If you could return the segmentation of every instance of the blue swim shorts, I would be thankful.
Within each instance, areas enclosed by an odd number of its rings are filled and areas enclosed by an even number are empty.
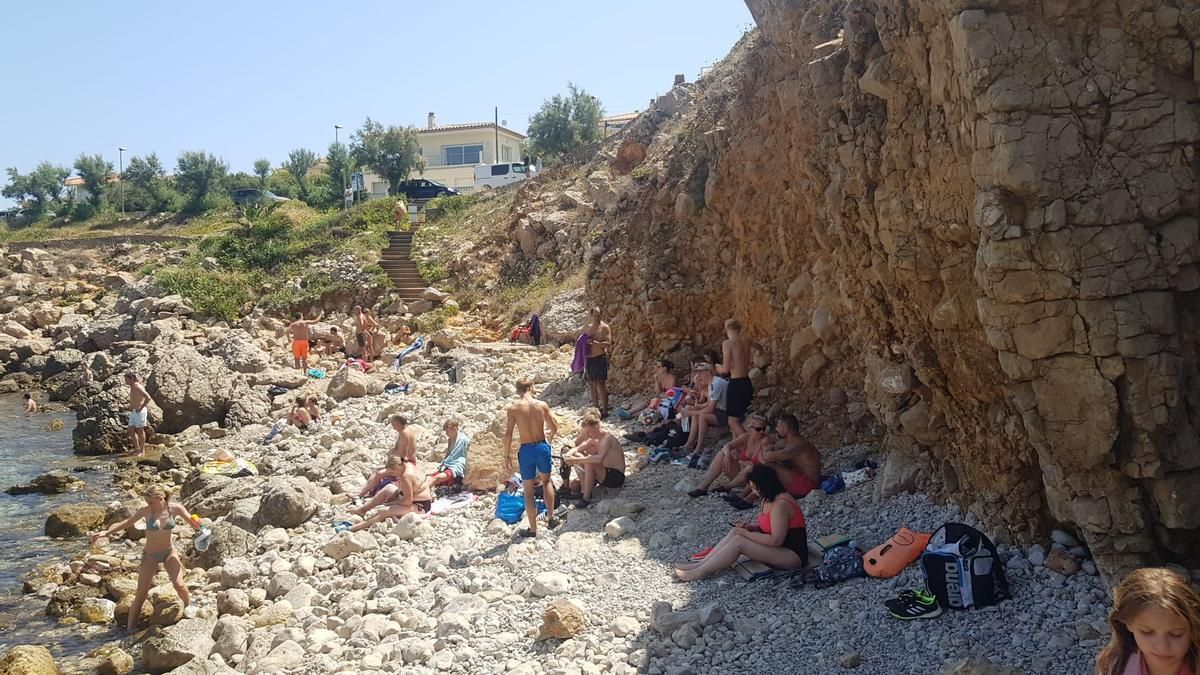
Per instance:
[[[522,444],[518,451],[518,461],[520,473],[522,480],[534,480],[538,474],[549,474],[552,470],[552,448],[545,440]]]

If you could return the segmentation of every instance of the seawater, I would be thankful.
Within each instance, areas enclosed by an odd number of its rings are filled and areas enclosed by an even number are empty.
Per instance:
[[[111,460],[76,457],[72,450],[72,431],[76,422],[74,413],[68,410],[25,416],[20,394],[0,395],[0,653],[17,644],[40,644],[49,648],[58,660],[77,657],[99,644],[98,640],[113,638],[113,627],[68,626],[45,614],[46,599],[21,593],[26,573],[39,563],[64,562],[88,549],[88,539],[56,540],[45,537],[43,530],[46,518],[51,511],[63,505],[86,501],[103,505],[115,498],[112,482]],[[85,481],[86,487],[80,491],[57,495],[32,494],[15,496],[2,493],[7,487],[30,482],[36,476],[55,469],[66,470]],[[62,420],[62,429],[51,430],[50,426],[56,420]]]

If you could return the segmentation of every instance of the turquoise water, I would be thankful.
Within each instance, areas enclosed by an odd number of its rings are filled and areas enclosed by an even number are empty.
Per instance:
[[[80,458],[73,455],[71,435],[76,416],[70,411],[41,414],[26,418],[23,414],[21,395],[0,395],[0,653],[15,644],[45,644],[59,657],[76,656],[90,647],[79,627],[59,627],[57,621],[44,615],[46,600],[21,594],[25,573],[39,563],[65,561],[88,548],[86,539],[60,541],[44,537],[43,528],[47,515],[56,507],[85,500],[105,504],[112,499],[110,463],[106,460]],[[6,487],[27,482],[51,469],[82,470],[75,474],[88,485],[81,491],[59,495],[34,494],[14,496],[2,493]],[[59,431],[45,429],[56,418],[65,424]]]

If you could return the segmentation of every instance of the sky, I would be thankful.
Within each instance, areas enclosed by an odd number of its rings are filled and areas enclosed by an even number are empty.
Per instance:
[[[643,110],[651,98],[668,90],[677,72],[694,81],[701,68],[718,62],[753,23],[742,0],[609,0],[604,3],[562,0],[424,2],[369,0],[352,3],[280,0],[179,2],[129,0],[112,3],[76,1],[11,3],[5,10],[4,61],[26,64],[10,71],[0,109],[0,168],[15,167],[24,174],[43,159],[69,167],[80,153],[100,153],[117,165],[119,145],[129,148],[124,158],[156,152],[169,171],[182,150],[207,150],[223,158],[233,171],[251,172],[253,160],[264,156],[276,165],[292,150],[303,146],[323,154],[340,123],[343,142],[368,116],[385,124],[424,126],[427,112],[435,112],[439,123],[491,122],[495,105],[508,127],[523,133],[541,103],[573,82],[600,99],[608,115]]]

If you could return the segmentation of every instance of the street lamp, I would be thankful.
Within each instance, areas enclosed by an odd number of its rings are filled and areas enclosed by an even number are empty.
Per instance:
[[[128,150],[126,147],[121,146],[119,149],[119,184],[122,216],[125,214],[124,185],[123,168],[123,153]]]

